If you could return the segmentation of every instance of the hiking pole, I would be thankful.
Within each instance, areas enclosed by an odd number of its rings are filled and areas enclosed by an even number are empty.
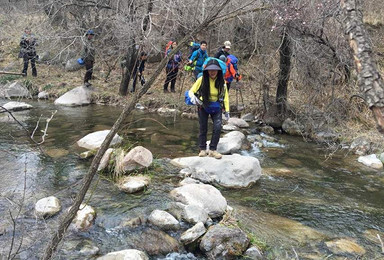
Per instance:
[[[0,74],[13,75],[27,76],[26,75],[25,73],[11,72],[4,71],[0,71]]]
[[[241,101],[243,108],[244,106],[244,102],[242,94],[242,87],[241,89],[242,84],[238,81],[236,82],[236,86],[240,93]]]

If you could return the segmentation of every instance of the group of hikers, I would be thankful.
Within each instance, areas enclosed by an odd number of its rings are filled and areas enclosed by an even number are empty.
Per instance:
[[[230,54],[231,46],[231,42],[225,41],[223,45],[213,57],[209,57],[207,51],[207,41],[201,41],[200,43],[190,42],[190,52],[184,69],[187,71],[192,71],[195,81],[192,87],[185,95],[186,103],[197,106],[199,122],[199,152],[198,156],[202,157],[209,156],[220,160],[223,156],[217,151],[217,147],[220,137],[222,124],[223,112],[226,120],[229,120],[229,90],[234,79],[238,81],[242,78],[238,72],[237,64],[238,60],[234,55]],[[181,52],[172,53],[177,46],[177,41],[169,41],[166,47],[165,56],[169,59],[166,68],[166,78],[163,87],[163,93],[176,92],[175,86],[178,73],[182,66],[183,61]],[[20,42],[20,51],[19,58],[23,58],[24,65],[22,73],[26,77],[29,63],[31,63],[32,71],[32,76],[37,77],[36,61],[38,57],[36,51],[37,41],[31,30],[26,28]],[[85,66],[84,86],[90,86],[95,58],[95,49],[93,46],[94,31],[90,29],[85,34],[81,56],[78,60],[80,64]],[[141,52],[135,65],[132,75],[133,83],[130,92],[135,92],[138,78],[142,86],[146,83],[143,74],[147,57],[147,52]],[[211,117],[213,124],[212,138],[207,151],[206,147],[208,126],[208,118]],[[170,82],[170,91],[168,88]]]

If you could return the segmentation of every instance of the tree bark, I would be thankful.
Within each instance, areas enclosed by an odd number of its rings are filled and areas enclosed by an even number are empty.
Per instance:
[[[382,133],[384,133],[384,82],[378,70],[375,62],[372,56],[372,50],[367,32],[366,31],[363,24],[363,17],[358,0],[340,0],[343,18],[343,23],[345,32],[348,36],[350,45],[354,55],[354,60],[358,74],[358,83],[362,96],[372,111],[377,124],[378,130]]]
[[[124,59],[125,60],[122,66],[122,78],[120,83],[119,94],[123,96],[127,95],[129,83],[135,69],[137,65],[136,64],[138,61],[138,51],[136,48],[136,44],[134,39],[132,37],[130,45],[128,48],[126,55]]]
[[[282,35],[282,41],[281,45],[279,49],[280,59],[280,68],[278,78],[278,82],[276,94],[276,102],[280,116],[284,116],[286,110],[287,104],[287,91],[291,68],[291,59],[292,55],[291,48],[291,42],[287,33],[285,29]]]
[[[129,103],[124,108],[124,109],[112,127],[93,160],[87,173],[83,178],[81,187],[70,210],[66,213],[60,222],[57,231],[53,234],[51,239],[48,243],[43,255],[42,260],[47,260],[51,259],[58,245],[64,236],[67,229],[76,215],[77,212],[88,190],[93,178],[97,171],[97,169],[102,157],[109,146],[113,138],[121,126],[124,120],[131,112],[135,107],[135,105],[140,99],[149,89],[161,72],[169,60],[165,57],[164,57],[150,78],[139,91],[135,93]],[[197,27],[188,35],[181,40],[178,45],[169,55],[172,56],[184,46],[189,40],[189,39],[208,26],[217,17],[220,12],[231,0],[225,0],[222,4]]]

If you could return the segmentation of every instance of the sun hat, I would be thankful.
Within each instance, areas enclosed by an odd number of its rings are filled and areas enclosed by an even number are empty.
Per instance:
[[[221,68],[218,62],[219,61],[214,60],[216,59],[212,59],[208,61],[205,68],[203,69],[206,70],[221,70]]]
[[[229,41],[225,41],[224,43],[224,47],[228,49],[232,48],[231,47],[231,42]]]

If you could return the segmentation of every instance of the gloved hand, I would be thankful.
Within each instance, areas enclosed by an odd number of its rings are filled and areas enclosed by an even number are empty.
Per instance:
[[[230,116],[229,112],[225,112],[224,115],[225,115],[225,119],[228,121],[230,118]]]
[[[202,102],[197,96],[193,95],[191,98],[191,102],[195,105],[201,105],[202,103]]]

